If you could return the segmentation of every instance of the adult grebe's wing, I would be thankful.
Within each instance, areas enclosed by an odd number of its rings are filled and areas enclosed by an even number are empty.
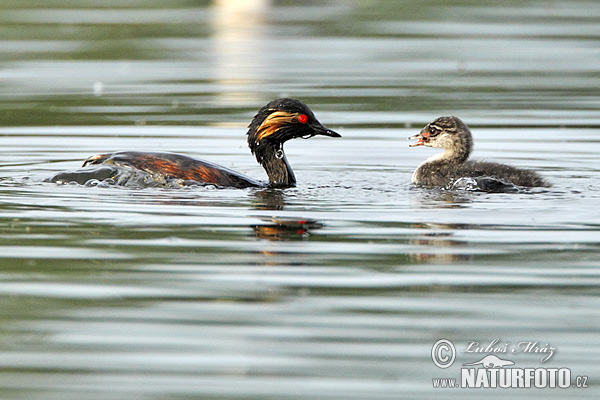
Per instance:
[[[77,182],[82,184],[91,179],[103,180],[111,178],[121,170],[138,170],[156,177],[161,177],[165,179],[179,179],[207,184],[213,184],[217,186],[243,188],[265,186],[260,182],[228,168],[206,161],[197,159],[184,155],[172,153],[162,153],[152,152],[148,153],[124,151],[120,152],[95,155],[86,159],[81,169],[59,173],[46,180],[52,182]]]

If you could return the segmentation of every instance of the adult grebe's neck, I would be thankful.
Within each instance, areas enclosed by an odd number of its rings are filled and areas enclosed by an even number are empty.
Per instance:
[[[295,186],[296,182],[295,176],[288,162],[285,154],[283,150],[283,145],[278,143],[274,143],[263,146],[255,153],[258,162],[264,167],[269,179],[269,186],[278,187],[286,187]]]

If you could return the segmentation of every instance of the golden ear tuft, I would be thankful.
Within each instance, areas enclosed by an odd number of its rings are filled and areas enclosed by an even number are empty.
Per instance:
[[[273,134],[280,128],[284,125],[290,123],[294,122],[298,115],[297,113],[291,113],[283,111],[276,111],[267,116],[263,122],[258,128],[256,138],[257,142],[259,142]]]

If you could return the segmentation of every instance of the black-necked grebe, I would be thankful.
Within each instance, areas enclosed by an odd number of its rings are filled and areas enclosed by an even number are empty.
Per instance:
[[[490,178],[498,180],[503,183],[526,187],[550,187],[551,185],[535,172],[498,163],[467,160],[473,148],[473,142],[470,130],[459,118],[451,116],[449,117],[441,117],[426,125],[419,134],[408,138],[419,140],[409,147],[422,146],[441,148],[446,150],[426,160],[415,170],[412,179],[412,183],[426,187],[442,187],[449,188],[458,180],[462,178]]]
[[[73,180],[106,179],[111,177],[111,166],[130,168],[155,176],[160,176],[166,179],[182,180],[225,187],[241,188],[266,186],[275,187],[295,187],[296,179],[283,150],[283,144],[290,139],[299,138],[308,138],[318,135],[333,137],[342,137],[339,134],[323,126],[316,118],[308,106],[297,99],[281,98],[270,102],[260,109],[250,124],[247,134],[250,149],[267,173],[269,181],[265,184],[222,166],[180,154],[160,152],[140,152],[124,151],[92,156],[83,162],[83,167],[94,166],[86,176],[86,168],[76,171],[59,173],[47,180],[51,182],[68,182]],[[99,164],[108,168],[98,168]]]

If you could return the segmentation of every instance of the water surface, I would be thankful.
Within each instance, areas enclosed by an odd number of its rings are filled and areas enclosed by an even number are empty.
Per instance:
[[[478,355],[457,353],[457,364],[444,371],[431,362],[431,345],[440,338],[451,339],[461,350],[468,341],[538,341],[558,349],[546,364],[535,354],[505,355],[519,367],[571,368],[572,374],[589,376],[587,389],[485,390],[487,397],[597,398],[600,306],[600,183],[599,10],[598,2],[405,2],[244,2],[246,9],[204,2],[82,2],[76,6],[29,0],[4,2],[0,14],[0,143],[0,396],[4,399],[155,399],[220,398],[253,399],[480,398],[483,391],[432,389],[433,377],[459,378],[460,364],[479,360]],[[245,145],[246,127],[257,109],[280,95],[300,98],[310,105],[321,122],[343,134],[343,139],[317,138],[287,142],[285,149],[299,184],[291,189],[133,188],[49,184],[41,181],[59,171],[77,168],[90,154],[118,150],[173,151],[205,158],[263,180],[266,176]],[[413,169],[436,150],[408,147],[407,137],[438,116],[456,114],[473,128],[476,157],[537,169],[554,187],[502,194],[417,189],[409,183]]]

